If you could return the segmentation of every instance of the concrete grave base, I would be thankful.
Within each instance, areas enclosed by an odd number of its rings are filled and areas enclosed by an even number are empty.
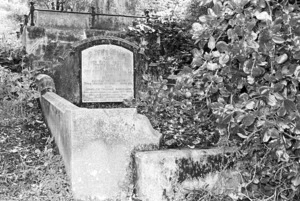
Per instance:
[[[158,146],[160,137],[159,133],[153,129],[149,121],[145,116],[137,114],[136,108],[104,109],[93,109],[79,108],[56,94],[51,92],[48,92],[41,96],[41,104],[44,116],[48,126],[58,146],[60,153],[63,157],[67,172],[71,180],[71,184],[75,199],[89,200],[90,198],[98,200],[105,200],[109,199],[116,200],[126,200],[131,195],[133,188],[132,174],[130,170],[132,150],[138,146],[147,145],[154,145]]]
[[[185,196],[192,191],[199,191],[203,190],[218,195],[231,195],[235,197],[238,195],[241,185],[241,180],[239,172],[233,169],[225,168],[227,162],[226,157],[226,153],[230,153],[235,151],[234,149],[214,148],[216,149],[198,150],[172,150],[150,151],[136,153],[135,157],[136,167],[136,174],[137,178],[136,185],[136,192],[139,199],[145,201],[177,201],[186,200]]]

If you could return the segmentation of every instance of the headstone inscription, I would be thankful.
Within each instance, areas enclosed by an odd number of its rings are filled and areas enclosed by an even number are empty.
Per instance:
[[[126,99],[130,99],[135,97],[136,85],[135,81],[136,72],[135,74],[138,47],[126,40],[114,37],[97,37],[96,40],[92,38],[76,46],[80,53],[80,81],[81,103],[115,103],[122,102]]]
[[[81,81],[82,89],[82,103],[105,102],[121,102],[125,99],[129,99],[134,97],[134,57],[133,52],[123,47],[115,45],[107,44],[102,44],[104,45],[99,45],[88,48],[82,51]]]

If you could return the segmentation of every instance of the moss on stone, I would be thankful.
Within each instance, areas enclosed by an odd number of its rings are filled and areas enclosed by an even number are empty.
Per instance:
[[[61,32],[59,33],[58,34],[58,40],[62,41],[73,42],[80,40],[80,38],[74,34],[69,32],[65,33],[67,32]]]
[[[192,179],[197,178],[195,179],[203,178],[208,174],[214,172],[220,171],[224,169],[226,163],[227,164],[228,163],[228,159],[224,156],[220,154],[218,155],[210,155],[198,161],[196,161],[191,158],[184,158],[178,159],[175,161],[178,167],[178,182],[181,183],[187,179]]]
[[[45,35],[47,35],[48,39],[56,41],[57,39],[57,34],[53,33],[49,33],[49,32]]]

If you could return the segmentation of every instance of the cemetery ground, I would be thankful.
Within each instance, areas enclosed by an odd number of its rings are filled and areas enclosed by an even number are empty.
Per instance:
[[[0,131],[0,201],[9,200],[71,200],[72,195],[69,186],[68,180],[61,157],[55,144],[44,122],[39,108],[35,106],[35,107],[28,110],[24,108],[23,113],[31,113],[27,115],[22,114],[8,115],[4,116],[1,112]]]
[[[54,142],[45,124],[37,100],[31,102],[30,107],[23,104],[23,100],[3,101],[7,95],[7,83],[3,84],[3,73],[6,72],[11,79],[13,75],[22,76],[18,73],[12,73],[5,70],[10,69],[16,72],[20,72],[23,66],[21,61],[23,57],[17,52],[18,41],[16,40],[15,27],[16,23],[13,23],[5,17],[6,12],[2,9],[0,12],[1,35],[0,39],[0,201],[28,200],[32,201],[37,200],[72,200],[72,196],[62,159]]]

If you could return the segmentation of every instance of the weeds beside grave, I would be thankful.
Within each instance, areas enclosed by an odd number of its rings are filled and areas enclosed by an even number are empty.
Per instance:
[[[35,89],[34,78],[35,72],[30,70],[25,55],[22,50],[16,49],[6,49],[4,48],[0,55],[0,153],[0,200],[63,200],[72,200],[72,195],[70,189],[68,180],[61,157],[55,144],[44,122],[37,100],[39,94]]]

